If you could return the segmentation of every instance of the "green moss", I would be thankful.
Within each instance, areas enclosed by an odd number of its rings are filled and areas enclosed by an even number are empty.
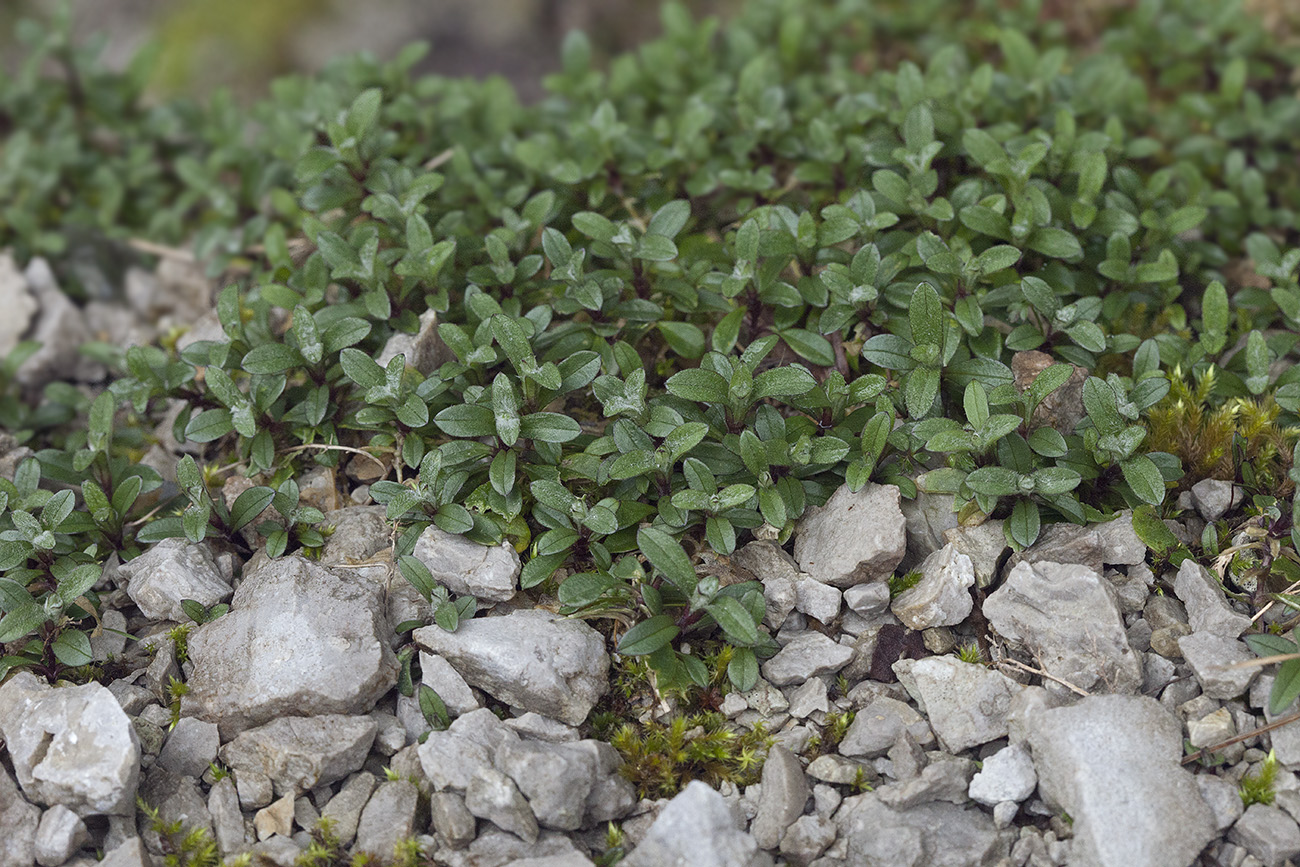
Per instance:
[[[650,798],[673,797],[691,780],[699,780],[715,786],[727,780],[743,787],[759,780],[763,763],[772,741],[761,725],[751,729],[742,729],[732,725],[719,712],[676,716],[668,722],[624,723],[609,735],[608,740],[619,752],[624,761],[621,773],[635,785],[640,796]]]

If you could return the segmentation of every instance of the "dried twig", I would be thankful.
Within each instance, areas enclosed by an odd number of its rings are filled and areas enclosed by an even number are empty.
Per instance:
[[[1212,754],[1217,751],[1250,738],[1270,731],[1300,720],[1300,710],[1265,725],[1261,726],[1218,743],[1207,746],[1183,758],[1182,764],[1188,764],[1198,760],[1207,753]]]
[[[1090,696],[1089,692],[1061,678],[1051,674],[1043,669],[1030,666],[1015,659],[1007,658],[1002,661],[1001,665],[1010,665],[1024,672],[1037,675],[1061,684],[1079,696],[1086,697]]]

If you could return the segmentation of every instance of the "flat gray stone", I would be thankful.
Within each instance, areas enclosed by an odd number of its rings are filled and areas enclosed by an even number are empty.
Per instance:
[[[427,310],[419,316],[419,327],[415,335],[399,331],[392,335],[376,360],[381,366],[385,366],[393,358],[400,354],[404,356],[406,366],[415,369],[427,377],[445,362],[454,360],[454,354],[440,338],[437,331],[438,317],[436,310]]]
[[[401,841],[412,836],[415,831],[419,792],[414,784],[405,780],[392,780],[379,784],[361,814],[357,829],[354,851],[371,853],[383,862],[393,858],[397,844]]]
[[[886,696],[878,696],[856,712],[853,720],[839,746],[839,752],[846,756],[876,758],[887,753],[903,732],[910,732],[917,742],[930,742],[933,736],[925,719],[908,704]]]
[[[959,527],[945,531],[944,536],[945,542],[953,544],[958,551],[969,557],[975,570],[977,583],[981,588],[989,586],[996,579],[997,565],[1003,553],[1008,547],[1001,520],[987,520],[977,526],[969,527]]]
[[[421,669],[421,682],[435,690],[444,703],[451,717],[456,717],[481,707],[479,701],[466,681],[447,660],[436,654],[422,652],[419,654]]]
[[[970,867],[974,865],[992,865],[1008,854],[1008,845],[997,832],[990,817],[978,808],[938,802],[920,804],[904,810],[896,810],[883,803],[873,791],[846,800],[834,818],[846,847],[842,863],[847,865],[895,865],[902,867]]]
[[[494,768],[485,767],[478,770],[465,789],[465,806],[473,815],[491,822],[503,830],[508,831],[528,842],[536,842],[539,832],[537,821],[526,800],[512,779]]]
[[[968,792],[971,799],[991,807],[1003,802],[1022,802],[1032,794],[1037,785],[1037,776],[1032,759],[1023,744],[1011,744],[985,759],[981,770],[972,777]]]
[[[824,624],[831,624],[839,615],[842,602],[842,592],[838,589],[800,573],[795,581],[796,601],[794,609]]]
[[[345,577],[294,554],[266,563],[243,580],[226,615],[192,630],[188,643],[193,670],[188,682],[191,691],[182,699],[182,714],[217,723],[225,740],[249,728],[287,716],[351,715],[368,713],[397,680],[398,664],[389,643],[392,630],[385,613],[381,587]]]
[[[940,754],[938,758],[929,762],[919,773],[907,779],[876,788],[875,792],[883,804],[898,810],[906,810],[921,804],[943,801],[960,805],[968,800],[967,792],[976,769],[974,760]]]
[[[856,493],[851,493],[846,484],[837,489],[824,506],[809,508],[796,527],[794,556],[801,570],[817,580],[841,589],[889,576],[905,556],[907,540],[905,519],[900,507],[900,492],[896,486],[868,483]]]
[[[916,584],[893,599],[891,609],[896,617],[908,628],[919,631],[924,629],[961,623],[973,610],[973,600],[969,591],[977,579],[971,558],[961,553],[950,543],[928,556],[920,566],[921,578]]]
[[[849,663],[853,656],[852,648],[839,644],[824,634],[810,631],[797,635],[761,667],[763,677],[771,683],[780,686],[803,683],[810,677],[835,673]]]
[[[214,838],[221,853],[227,856],[235,854],[247,844],[246,831],[235,784],[232,778],[228,776],[214,783],[208,794],[207,808],[213,823]]]
[[[348,778],[339,791],[321,810],[321,818],[328,818],[332,823],[334,832],[343,845],[350,845],[355,837],[362,811],[378,784],[377,777],[366,771],[361,771]]]
[[[477,827],[475,818],[465,806],[463,797],[451,792],[438,792],[431,795],[430,800],[431,826],[445,844],[452,849],[460,849],[466,847],[475,839]]]
[[[15,781],[6,768],[0,763],[0,830],[0,867],[29,867],[35,860],[35,839],[41,816],[41,808],[27,802],[22,796]]]
[[[1089,692],[1134,693],[1143,682],[1139,656],[1131,649],[1114,593],[1100,573],[1085,566],[1042,561],[1017,563],[1002,586],[987,597],[982,611],[996,633],[1011,641],[1023,644],[1047,672]],[[1061,689],[1048,681],[1048,689]]]
[[[36,833],[35,844],[35,860],[42,867],[58,867],[68,860],[76,852],[91,842],[91,837],[88,829],[84,822],[76,813],[64,806],[56,804],[48,809],[41,817]]]
[[[374,719],[367,716],[321,715],[312,717],[287,717],[244,732],[224,746],[220,752],[222,761],[235,772],[237,779],[245,770],[263,774],[270,778],[277,794],[307,790],[335,782],[360,769],[371,749],[378,727]]]
[[[1152,697],[1104,695],[1085,698],[1072,706],[1041,710],[1027,719],[1029,741],[1039,779],[1039,792],[1051,808],[1066,811],[1074,819],[1071,864],[1111,867],[1186,867],[1217,833],[1213,815],[1202,797],[1192,775],[1182,765],[1182,726]]]
[[[119,580],[125,581],[127,593],[144,614],[152,620],[168,620],[183,623],[191,622],[181,607],[182,600],[192,599],[207,607],[229,600],[233,591],[208,544],[192,544],[183,539],[166,539],[158,543],[133,560],[118,567]]]
[[[954,506],[955,497],[951,494],[935,494],[924,491],[927,474],[922,473],[916,480],[919,489],[916,498],[902,500],[900,506],[905,518],[907,541],[908,563],[916,563],[922,561],[945,545],[944,533],[959,526]]]
[[[888,583],[876,582],[872,583],[855,585],[843,591],[844,602],[852,611],[861,616],[869,618],[881,613],[888,609],[891,601]]]
[[[926,713],[931,727],[945,750],[953,754],[1008,736],[1008,715],[1014,695],[1024,687],[998,672],[948,656],[933,656],[918,660],[899,660],[893,668],[905,684],[914,684],[914,694]]]
[[[761,852],[755,838],[736,827],[736,819],[727,803],[719,793],[700,781],[692,781],[663,808],[644,838],[621,863],[626,867],[675,867],[688,864],[698,867],[757,867],[771,864],[771,858]]]
[[[1216,828],[1220,833],[1225,831],[1230,827],[1242,816],[1244,809],[1238,786],[1230,781],[1212,774],[1198,774],[1195,778],[1200,794],[1210,808],[1214,818]]]
[[[1231,509],[1240,504],[1245,498],[1244,489],[1229,481],[1210,479],[1202,479],[1191,487],[1192,501],[1202,518],[1209,523],[1219,520]]]
[[[780,843],[786,831],[803,812],[811,791],[798,757],[784,747],[774,746],[769,751],[763,768],[757,812],[752,823],[752,833],[760,848],[775,849]]]
[[[109,690],[97,683],[53,689],[29,672],[19,672],[0,687],[0,728],[20,787],[28,800],[41,805],[63,804],[81,816],[134,814],[140,769],[141,747],[133,725]]]
[[[109,851],[99,863],[99,867],[152,867],[153,861],[145,847],[143,840],[139,837],[131,837]]]
[[[1174,592],[1185,605],[1193,632],[1208,632],[1235,639],[1252,624],[1250,617],[1233,610],[1226,600],[1222,586],[1211,572],[1189,558],[1181,564],[1174,583]]]
[[[521,560],[511,543],[505,542],[496,546],[483,546],[462,536],[448,533],[431,525],[420,535],[412,554],[429,568],[435,580],[456,595],[470,595],[492,601],[506,601],[518,591],[518,578],[521,571]]]
[[[1257,803],[1250,806],[1229,832],[1228,840],[1242,846],[1266,865],[1277,867],[1300,854],[1300,829],[1294,819],[1278,808]]]
[[[780,845],[780,852],[787,863],[802,867],[809,864],[826,850],[836,840],[837,828],[832,821],[819,815],[806,815],[796,820],[783,836]]]
[[[798,719],[803,719],[818,711],[829,712],[830,705],[828,688],[824,679],[820,678],[811,678],[791,691],[788,710],[790,715]]]
[[[462,795],[479,769],[492,767],[492,755],[486,747],[467,737],[448,731],[432,731],[418,750],[421,765],[434,791],[451,790]]]
[[[1203,694],[1218,701],[1240,697],[1260,673],[1260,667],[1232,668],[1232,664],[1251,660],[1257,658],[1244,643],[1234,638],[1210,632],[1198,632],[1178,640],[1178,646],[1201,686]]]
[[[576,830],[582,826],[587,801],[596,778],[596,754],[592,749],[576,744],[554,745],[522,740],[501,746],[497,751],[494,760],[495,767],[513,780],[527,801],[539,825],[560,830]]]
[[[583,621],[561,619],[543,610],[525,610],[498,617],[480,617],[461,624],[453,634],[433,625],[414,631],[415,642],[427,651],[442,655],[469,683],[507,704],[579,726],[608,689],[609,658],[603,637]]]
[[[7,314],[0,318],[0,357],[8,357],[29,327],[38,309],[37,299],[29,290],[27,281],[19,270],[11,252],[0,253],[0,308]]]
[[[1106,565],[1135,565],[1145,562],[1147,549],[1133,529],[1131,512],[1125,511],[1109,522],[1084,526],[1063,522],[1045,527],[1035,544],[1012,557],[1010,564],[1048,562],[1085,565],[1100,574]]]
[[[183,776],[200,777],[217,757],[220,741],[217,725],[194,718],[184,717],[177,722],[168,735],[155,763]]]

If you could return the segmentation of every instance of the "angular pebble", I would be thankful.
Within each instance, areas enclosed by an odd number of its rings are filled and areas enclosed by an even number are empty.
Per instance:
[[[959,624],[970,614],[974,603],[969,591],[976,581],[974,566],[969,556],[961,553],[950,543],[928,556],[920,566],[921,578],[916,584],[893,599],[890,609],[906,627],[917,631],[934,627]]]
[[[954,754],[1008,735],[1007,715],[1011,707],[1013,696],[1024,688],[1001,673],[948,656],[935,656],[917,660],[900,660],[894,667],[895,671],[915,684],[915,695],[927,714],[930,725],[945,750]]]
[[[1260,667],[1231,668],[1232,664],[1251,660],[1257,658],[1244,643],[1234,638],[1209,632],[1197,632],[1178,640],[1179,649],[1198,680],[1205,695],[1215,700],[1227,700],[1241,696],[1260,673]]]
[[[821,632],[806,632],[798,635],[762,666],[761,670],[765,678],[773,684],[780,686],[803,683],[810,677],[835,673],[849,663],[853,656],[852,648],[839,644]]]
[[[1252,624],[1250,617],[1233,610],[1227,601],[1222,587],[1214,575],[1191,559],[1186,559],[1180,567],[1174,583],[1174,592],[1185,605],[1193,632],[1208,632],[1235,639]]]
[[[757,867],[761,864],[771,864],[770,859],[760,853],[758,844],[750,834],[737,829],[735,819],[728,804],[718,792],[702,782],[692,781],[663,808],[644,838],[621,863],[625,867],[665,867],[690,864],[694,867]]]
[[[855,494],[845,485],[838,488],[823,507],[810,507],[796,527],[794,556],[801,570],[817,580],[841,589],[887,576],[895,570],[906,554],[906,522],[900,507],[900,492],[897,486],[868,483]]]
[[[167,620],[184,623],[189,621],[181,606],[181,600],[194,599],[206,608],[230,598],[233,591],[208,544],[192,544],[183,539],[166,539],[158,543],[133,560],[120,566],[118,572],[121,580],[125,580],[127,593],[144,614],[152,620]]]
[[[244,732],[221,749],[222,760],[239,777],[245,770],[263,774],[272,779],[276,793],[303,791],[338,781],[360,769],[371,749],[378,727],[374,719],[366,716],[322,715],[313,717],[287,717]]]

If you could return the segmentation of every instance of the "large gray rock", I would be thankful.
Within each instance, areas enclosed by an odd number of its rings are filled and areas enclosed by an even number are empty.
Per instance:
[[[1232,668],[1233,664],[1247,661],[1257,658],[1244,643],[1234,638],[1208,632],[1197,632],[1178,640],[1178,646],[1201,686],[1203,693],[1210,698],[1220,700],[1233,699],[1243,694],[1260,672],[1260,667]]]
[[[229,599],[233,591],[207,544],[191,544],[182,539],[167,539],[158,543],[135,559],[120,566],[117,573],[126,581],[127,594],[149,619],[189,622],[181,606],[182,600],[193,599],[207,608]]]
[[[191,631],[188,644],[193,670],[182,706],[182,714],[217,723],[225,740],[249,728],[283,717],[367,713],[396,682],[399,667],[389,643],[391,633],[379,587],[352,580],[295,555],[268,562],[242,582],[226,615]]]
[[[543,610],[523,610],[502,616],[477,618],[461,624],[454,634],[434,625],[414,631],[414,640],[425,650],[442,655],[472,685],[505,703],[574,725],[582,724],[599,698],[608,690],[609,656],[602,636],[581,620],[563,620]]]
[[[483,546],[464,537],[448,533],[431,525],[420,535],[412,555],[430,569],[435,580],[457,595],[469,595],[492,601],[505,601],[514,596],[518,588],[518,578],[521,571],[521,560],[513,546],[507,542],[494,546]]]
[[[1035,563],[1044,561],[1059,563],[1082,564],[1100,573],[1105,565],[1136,565],[1144,562],[1147,549],[1133,530],[1131,513],[1126,511],[1109,522],[1084,526],[1067,523],[1058,523],[1046,527],[1034,545],[1012,557],[1011,566],[1023,562]]]
[[[1177,719],[1151,697],[1110,695],[1086,697],[1075,705],[1038,711],[1025,720],[1039,782],[1039,792],[1052,808],[1066,811],[1073,819],[1074,840],[1070,864],[1088,867],[1185,867],[1217,833],[1214,817],[1201,795],[1192,775],[1179,764],[1182,756],[1182,728]]]
[[[1277,867],[1300,854],[1300,829],[1294,819],[1279,808],[1256,803],[1250,806],[1229,832],[1228,839],[1243,847],[1269,867]]]
[[[835,817],[841,836],[847,845],[847,852],[842,864],[869,867],[990,867],[1008,854],[1008,845],[995,830],[992,818],[979,809],[938,802],[920,804],[904,810],[896,810],[883,803],[874,792],[846,799]]]
[[[35,860],[35,839],[41,816],[41,808],[27,802],[22,796],[13,778],[4,766],[0,764],[0,841],[0,867],[29,867]]]
[[[141,746],[131,722],[109,690],[98,683],[52,689],[29,672],[20,672],[0,687],[0,729],[18,781],[27,799],[41,805],[61,804],[81,815],[132,815],[139,781]]]
[[[971,558],[960,552],[950,543],[930,554],[920,566],[921,578],[916,584],[893,599],[891,608],[896,617],[908,628],[918,631],[934,627],[960,624],[973,610],[973,600],[969,592],[977,577]]]
[[[417,748],[421,765],[434,791],[450,790],[462,795],[480,769],[492,767],[493,756],[488,748],[465,736],[449,731],[430,731],[427,736],[425,742]]]
[[[1194,632],[1208,632],[1235,639],[1252,624],[1250,617],[1233,610],[1227,601],[1221,584],[1209,571],[1190,558],[1181,564],[1174,583],[1174,593],[1185,604],[1189,622]]]
[[[907,541],[905,519],[900,507],[900,492],[896,486],[869,483],[856,493],[851,493],[846,485],[839,487],[824,506],[809,508],[796,527],[794,555],[801,569],[817,580],[841,589],[881,578],[892,573],[905,556]]]
[[[575,830],[582,826],[587,800],[596,778],[596,756],[594,751],[574,744],[553,745],[521,740],[500,746],[494,758],[495,766],[513,780],[528,802],[540,825],[561,830]]]
[[[902,734],[907,731],[917,742],[931,743],[934,739],[929,726],[922,716],[908,704],[886,696],[878,696],[856,712],[853,720],[839,745],[839,750],[843,755],[876,758],[888,752]]]
[[[688,864],[698,867],[758,867],[772,864],[771,858],[759,850],[758,844],[751,835],[737,828],[735,816],[721,795],[704,783],[692,781],[663,808],[644,838],[621,863],[626,867],[676,867]]]
[[[1193,503],[1203,519],[1208,522],[1217,521],[1231,509],[1240,504],[1245,499],[1245,489],[1229,481],[1210,479],[1203,479],[1192,486],[1190,493]]]
[[[963,662],[951,656],[935,656],[917,660],[898,660],[893,669],[922,706],[937,737],[945,750],[954,754],[1008,735],[1008,715],[1013,699],[1024,687],[1002,674],[981,666]]]
[[[764,678],[773,684],[780,686],[803,683],[809,678],[825,674],[832,674],[847,665],[853,655],[852,648],[837,643],[823,633],[810,631],[797,635],[761,667]]]
[[[775,849],[780,843],[786,831],[803,813],[806,802],[811,795],[811,790],[799,759],[793,753],[781,746],[773,746],[769,751],[763,767],[757,812],[752,823],[752,833],[759,846],[764,849]]]
[[[1143,682],[1140,661],[1130,646],[1114,592],[1100,574],[1085,566],[1045,562],[1021,562],[1012,569],[1004,585],[987,597],[982,611],[994,630],[1004,638],[1023,644],[1047,672],[1083,690],[1134,693]]]
[[[398,843],[415,833],[419,793],[417,787],[407,780],[392,780],[380,784],[362,812],[357,830],[354,851],[371,853],[380,864],[391,863]]]
[[[88,829],[83,820],[74,812],[62,805],[54,805],[43,814],[37,830],[35,845],[36,862],[43,867],[58,867],[66,862],[76,852],[91,842],[91,837]]]
[[[220,749],[222,761],[239,775],[242,770],[263,774],[271,779],[277,794],[306,790],[338,781],[361,768],[373,744],[379,726],[373,718],[366,716],[323,715],[311,717],[286,717],[242,733]]]
[[[36,299],[29,290],[26,279],[18,269],[11,252],[0,253],[0,309],[5,310],[5,316],[0,318],[0,358],[6,357],[11,353],[27,331],[38,308]]]

